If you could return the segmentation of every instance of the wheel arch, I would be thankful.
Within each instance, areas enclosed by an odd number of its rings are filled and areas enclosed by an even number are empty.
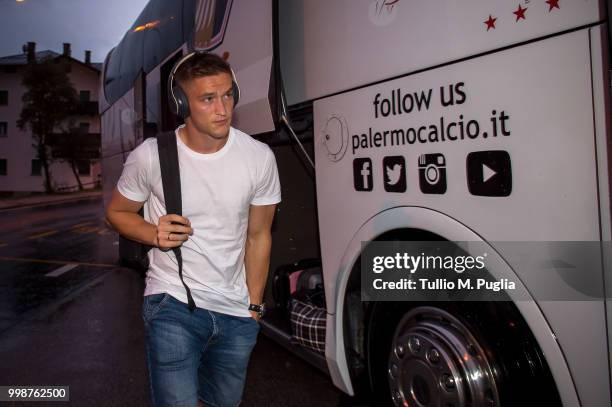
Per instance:
[[[340,269],[334,280],[334,307],[328,315],[327,327],[326,354],[334,383],[349,394],[355,394],[350,372],[345,344],[346,324],[345,304],[350,281],[359,280],[360,267],[358,263],[361,253],[361,242],[379,240],[393,234],[404,235],[408,233],[416,233],[425,236],[438,236],[444,240],[460,242],[475,241],[487,243],[482,237],[462,223],[440,212],[428,208],[403,206],[388,209],[380,212],[363,223],[353,236],[342,257]],[[518,276],[493,247],[489,246],[491,255],[487,263],[488,269],[495,278],[510,278],[518,282],[517,287],[525,291],[521,294],[522,301],[512,302],[533,334],[545,358],[558,390],[560,398],[565,406],[580,406],[579,399],[566,360],[553,332],[541,310],[525,288],[521,286]],[[526,295],[530,300],[524,301]]]

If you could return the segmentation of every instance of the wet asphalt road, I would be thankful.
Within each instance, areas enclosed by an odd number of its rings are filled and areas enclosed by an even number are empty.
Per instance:
[[[101,199],[68,204],[0,211],[0,223],[3,227],[0,243],[0,385],[70,385],[70,403],[5,403],[0,405],[121,406],[148,406],[149,400],[141,314],[143,279],[131,270],[116,266],[117,254],[117,235],[105,227]],[[261,334],[249,367],[243,406],[330,406],[350,405],[325,375],[272,342]]]
[[[116,266],[117,235],[104,226],[101,200],[89,200],[84,202],[4,211],[0,211],[0,223],[2,227],[0,238],[0,333],[13,325],[29,313],[39,311],[55,301],[64,297],[84,283],[102,275]]]

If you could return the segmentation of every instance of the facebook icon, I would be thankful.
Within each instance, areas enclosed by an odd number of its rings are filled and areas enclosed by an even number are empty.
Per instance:
[[[370,158],[357,158],[353,160],[354,186],[356,191],[373,191],[373,171],[372,162]]]

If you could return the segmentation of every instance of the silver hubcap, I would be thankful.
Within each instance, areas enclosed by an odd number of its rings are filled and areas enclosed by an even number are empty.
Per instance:
[[[418,307],[407,313],[399,323],[394,335],[388,366],[388,375],[392,398],[395,406],[426,407],[496,407],[500,405],[498,391],[487,355],[466,327],[458,320],[446,311],[432,307]]]

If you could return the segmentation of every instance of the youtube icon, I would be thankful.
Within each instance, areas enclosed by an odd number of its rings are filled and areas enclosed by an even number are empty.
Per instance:
[[[467,170],[468,188],[471,194],[479,196],[490,196],[495,197],[510,196],[512,189],[511,161],[508,152],[500,150],[492,150],[490,151],[482,151],[469,153],[466,160]]]

